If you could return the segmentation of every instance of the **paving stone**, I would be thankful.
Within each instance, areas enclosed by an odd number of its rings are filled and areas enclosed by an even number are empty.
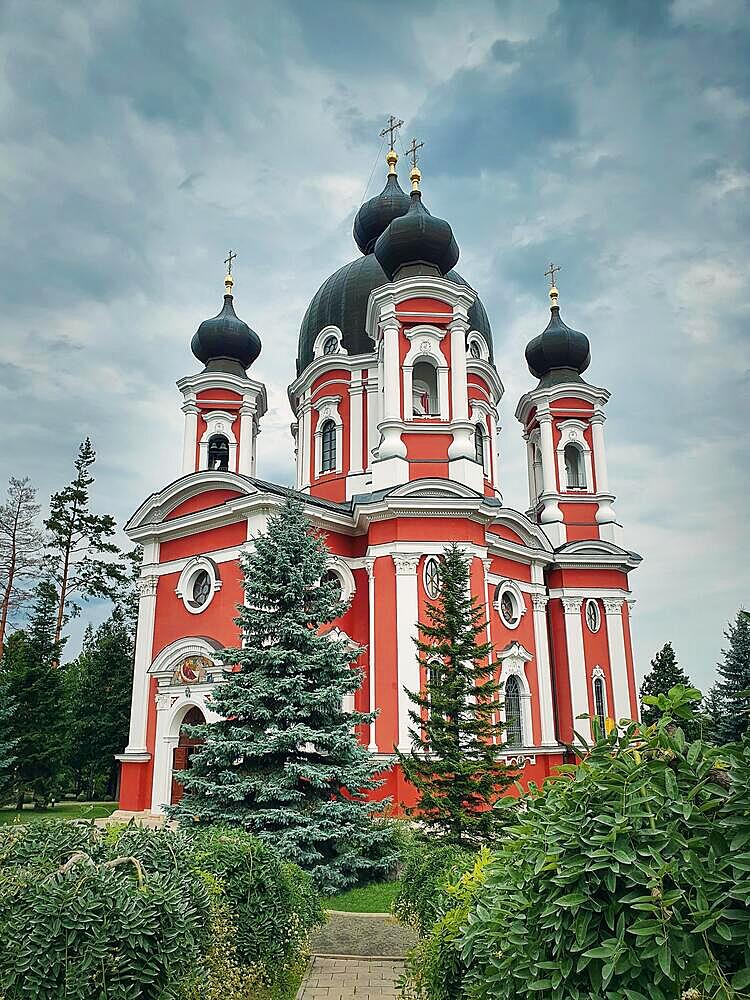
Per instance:
[[[404,965],[401,961],[385,962],[381,960],[374,962],[365,958],[335,959],[316,955],[312,960],[306,976],[297,995],[298,1000],[391,1000],[398,996],[396,984],[403,973]]]

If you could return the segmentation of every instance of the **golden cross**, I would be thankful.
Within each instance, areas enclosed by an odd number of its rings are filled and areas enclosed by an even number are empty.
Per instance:
[[[386,134],[389,134],[390,149],[394,148],[395,135],[400,127],[405,123],[401,120],[397,119],[392,115],[390,115],[388,121],[388,125],[380,132],[380,136],[384,138]]]
[[[224,262],[227,266],[227,274],[231,275],[233,261],[237,258],[237,253],[230,250],[227,258]]]
[[[551,287],[556,287],[555,277],[555,273],[560,271],[562,267],[554,265],[550,262],[550,266],[549,271],[545,272],[545,277],[550,277],[550,283]]]
[[[413,160],[413,167],[416,168],[417,164],[417,150],[421,149],[424,145],[423,141],[418,143],[415,137],[412,140],[411,146],[405,150],[406,156],[411,155]]]

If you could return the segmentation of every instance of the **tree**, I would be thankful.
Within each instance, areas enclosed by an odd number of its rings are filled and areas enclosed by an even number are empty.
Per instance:
[[[661,717],[662,711],[655,705],[645,704],[644,699],[648,697],[656,697],[660,694],[666,694],[674,687],[679,686],[693,688],[689,678],[679,665],[671,642],[667,642],[651,661],[651,669],[645,676],[640,690],[641,700],[641,720],[646,725],[652,725]],[[695,716],[683,724],[686,737],[692,740],[700,736],[701,724],[699,717]]]
[[[721,733],[726,710],[723,698],[719,690],[718,682],[714,682],[703,700],[701,713],[704,739],[719,746],[722,741]]]
[[[722,717],[719,722],[717,735],[723,743],[738,741],[750,726],[750,613],[742,609],[738,611],[734,624],[730,623],[724,634],[728,642],[728,648],[722,650],[723,659],[717,666],[717,691],[721,701]]]
[[[94,597],[117,597],[117,589],[127,578],[127,572],[118,559],[121,550],[110,540],[115,532],[115,521],[111,515],[98,515],[90,512],[90,488],[95,479],[89,472],[97,457],[89,439],[80,445],[74,465],[76,473],[72,482],[51,497],[49,518],[44,522],[49,534],[46,558],[48,575],[57,588],[58,600],[54,638],[56,644],[61,641],[63,627],[66,621],[81,612],[76,600]]]
[[[345,710],[344,699],[355,694],[361,683],[361,671],[353,666],[362,650],[347,639],[321,631],[345,611],[336,583],[325,579],[328,552],[322,538],[311,531],[300,500],[290,498],[279,513],[269,518],[267,532],[255,538],[254,551],[241,557],[246,602],[238,608],[242,646],[223,651],[224,677],[213,693],[214,709],[224,719],[210,725],[188,727],[189,734],[205,741],[181,776],[186,795],[169,813],[184,823],[221,823],[243,827],[275,847],[285,857],[311,873],[320,888],[331,893],[386,867],[391,833],[384,825],[373,822],[373,815],[383,804],[366,802],[366,793],[380,787],[372,760],[357,738],[354,727],[371,722],[372,714]]]
[[[21,479],[10,477],[8,487],[8,497],[6,503],[0,506],[0,659],[3,654],[4,640],[10,617],[28,601],[30,583],[39,575],[43,543],[41,527],[38,521],[40,507],[36,502],[36,491],[28,478]]]
[[[4,670],[0,661],[0,804],[4,803],[11,792],[13,787],[16,757],[15,753],[17,741],[12,734],[13,730],[12,722],[16,707],[15,702],[10,693],[8,670]]]
[[[410,709],[412,749],[409,754],[397,753],[405,775],[421,794],[417,814],[445,839],[460,846],[477,844],[490,838],[502,814],[492,808],[515,779],[515,773],[505,762],[504,724],[498,718],[500,688],[490,656],[493,646],[480,638],[486,627],[484,609],[470,593],[469,563],[456,543],[448,547],[439,568],[440,591],[437,600],[427,604],[427,623],[419,623],[420,637],[416,643],[425,681],[420,692],[406,691],[414,707]]]
[[[81,653],[73,663],[65,665],[65,673],[70,675],[66,693],[67,709],[68,761],[77,778],[77,788],[89,798],[100,796],[112,799],[116,793],[118,770],[114,755],[127,743],[133,668],[133,639],[124,610],[116,607],[111,617],[96,629],[87,629]]]
[[[54,586],[44,581],[36,588],[27,629],[10,634],[2,667],[7,674],[8,694],[16,706],[8,723],[8,737],[16,741],[14,753],[16,758],[14,783],[18,808],[23,804],[25,793],[31,791],[38,805],[47,805],[62,770],[65,722],[63,707],[63,680],[60,671],[56,669],[62,647],[54,640],[58,596]]]

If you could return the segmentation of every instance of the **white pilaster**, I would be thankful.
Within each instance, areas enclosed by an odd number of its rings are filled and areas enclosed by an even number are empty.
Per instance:
[[[571,703],[574,729],[587,738],[590,733],[590,722],[578,720],[578,716],[589,713],[588,690],[585,663],[581,609],[583,599],[576,597],[563,597],[561,600],[564,612]]]
[[[308,489],[310,485],[311,430],[311,403],[309,397],[300,401],[299,408],[298,448],[301,466],[300,473],[300,490]]]
[[[449,327],[450,337],[452,420],[468,420],[468,394],[466,352],[466,335],[469,324],[465,316],[459,311],[459,307],[454,307],[454,318]]]
[[[392,557],[396,568],[396,623],[398,658],[398,748],[403,752],[408,752],[411,748],[409,711],[411,704],[404,688],[414,692],[420,691],[420,671],[413,639],[417,637],[418,607],[417,568],[420,558],[419,554],[393,553]]]
[[[366,469],[371,469],[372,453],[377,446],[379,438],[378,427],[380,420],[380,395],[377,381],[369,371],[366,385],[367,399],[367,453],[364,464]]]
[[[238,467],[237,471],[241,474],[250,476],[254,475],[255,455],[255,429],[254,425],[256,408],[254,403],[246,401],[241,405],[240,412],[239,445]]]
[[[383,330],[383,362],[384,384],[384,403],[383,418],[388,419],[401,419],[400,387],[399,328],[395,316],[388,320]]]
[[[164,806],[171,803],[171,782],[172,778],[174,749],[178,742],[180,736],[170,736],[168,732],[168,722],[171,699],[169,695],[161,694],[156,696],[156,721],[155,744],[152,790],[151,812],[158,815],[164,813]]]
[[[604,426],[605,416],[600,410],[596,410],[591,418],[591,428],[596,486],[597,493],[607,493],[609,488],[608,483],[608,474],[604,436]]]
[[[540,430],[540,445],[542,464],[542,476],[543,482],[542,495],[543,507],[540,517],[540,523],[554,546],[563,545],[567,540],[567,534],[562,513],[554,496],[547,495],[557,493],[557,483],[555,475],[555,466],[552,421],[552,414],[547,410],[538,412],[538,418]]]
[[[139,582],[139,605],[134,660],[134,669],[128,746],[119,759],[126,760],[134,755],[142,755],[147,753],[146,738],[150,680],[148,670],[151,664],[151,657],[153,642],[158,577],[154,575],[143,575]]]
[[[377,711],[376,690],[375,627],[375,579],[374,574],[375,558],[369,557],[364,560],[368,578],[368,608],[369,630],[368,663],[369,709],[371,713]],[[369,724],[369,738],[368,751],[375,753],[379,751],[376,739],[376,719]]]
[[[182,462],[181,468],[183,476],[196,471],[197,437],[199,408],[195,403],[187,402],[182,406],[182,410],[185,415]]]
[[[357,474],[363,472],[363,394],[364,388],[361,379],[361,372],[356,371],[352,373],[352,380],[349,387],[349,424],[350,446],[349,474]]]
[[[606,622],[611,676],[614,699],[614,713],[615,721],[631,718],[631,714],[622,613],[623,602],[621,598],[613,599],[608,598],[603,600],[606,617]]]
[[[539,692],[541,727],[541,742],[543,746],[554,746],[558,744],[555,734],[554,712],[552,690],[551,665],[549,651],[546,608],[549,599],[546,595],[535,593],[531,595],[533,610],[533,619],[538,686]]]

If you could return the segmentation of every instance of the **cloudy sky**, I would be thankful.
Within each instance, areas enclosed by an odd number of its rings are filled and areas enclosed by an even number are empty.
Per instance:
[[[513,414],[519,395],[534,384],[523,361],[524,344],[547,324],[546,262],[559,262],[562,315],[591,338],[593,361],[586,378],[613,391],[607,427],[610,473],[628,545],[645,556],[633,578],[639,669],[668,638],[698,685],[709,683],[727,619],[748,602],[748,311],[746,238],[750,221],[750,14],[744,0],[463,0],[268,0],[193,2],[5,0],[0,5],[0,392],[5,417],[0,474],[30,475],[44,497],[67,480],[77,443],[89,433],[98,451],[95,503],[124,521],[142,499],[178,471],[182,416],[174,380],[197,369],[188,344],[197,324],[220,307],[225,250],[237,247],[235,298],[238,313],[260,333],[266,347],[253,372],[268,385],[270,406],[259,441],[259,476],[287,483],[293,479],[286,384],[293,378],[297,331],[306,306],[322,279],[357,253],[350,232],[360,200],[380,189],[385,174],[378,132],[391,112],[407,120],[403,138],[422,137],[425,203],[452,224],[461,249],[460,270],[480,293],[494,326],[496,360],[505,386],[502,441],[505,501],[525,509],[524,445]]]

